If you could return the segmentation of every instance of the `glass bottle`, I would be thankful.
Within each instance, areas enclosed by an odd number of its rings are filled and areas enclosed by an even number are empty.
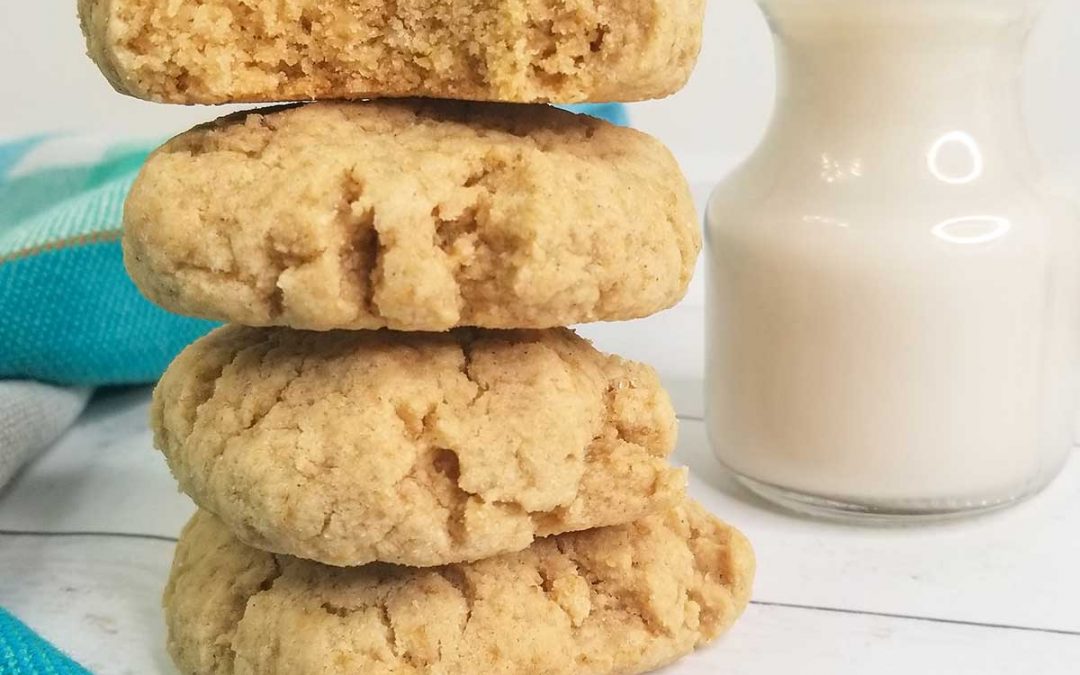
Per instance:
[[[777,111],[760,149],[714,192],[707,211],[709,278],[707,417],[711,445],[719,459],[754,491],[790,507],[819,514],[871,518],[937,517],[1000,507],[1036,493],[1060,471],[1070,448],[1080,369],[1080,236],[1074,206],[1045,189],[1023,127],[1019,88],[1024,43],[1043,0],[759,0],[774,30],[779,71]]]

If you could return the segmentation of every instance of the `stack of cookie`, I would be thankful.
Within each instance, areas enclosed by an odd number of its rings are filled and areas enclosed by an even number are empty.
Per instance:
[[[202,508],[182,534],[165,599],[170,653],[184,673],[508,673],[638,673],[661,666],[712,640],[734,621],[747,602],[754,561],[744,538],[685,497],[685,473],[667,465],[677,423],[668,398],[650,367],[602,354],[563,325],[646,316],[670,306],[684,295],[701,241],[685,180],[667,149],[641,133],[534,103],[658,97],[682,86],[701,40],[701,0],[317,0],[248,1],[81,0],[80,7],[92,55],[117,89],[147,99],[186,103],[417,96],[503,101],[490,103],[423,100],[312,103],[235,115],[180,135],[152,155],[132,189],[125,214],[124,255],[130,274],[147,297],[171,311],[230,322],[179,355],[155,391],[151,417],[156,439],[182,489]]]

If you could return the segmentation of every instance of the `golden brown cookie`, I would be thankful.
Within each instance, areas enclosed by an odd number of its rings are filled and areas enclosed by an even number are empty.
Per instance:
[[[184,491],[253,546],[335,565],[356,565],[378,560],[422,567],[475,559],[525,548],[538,536],[629,522],[681,500],[686,476],[665,462],[675,443],[676,420],[668,398],[651,368],[602,354],[568,330],[497,332],[462,329],[448,334],[405,334],[380,331],[319,333],[231,326],[217,330],[185,350],[164,375],[153,397],[152,420],[156,441]]]
[[[201,0],[197,2],[165,2],[161,0],[78,0],[90,54],[117,91],[148,100],[188,104],[419,96],[437,98],[523,102],[629,101],[663,97],[681,89],[695,63],[701,43],[704,0],[352,0]]]
[[[356,568],[335,568],[259,551],[241,544],[212,514],[198,512],[181,536],[165,598],[169,651],[182,673],[205,675],[429,675],[615,675],[631,675],[661,667],[712,641],[735,621],[748,602],[754,571],[753,551],[741,534],[690,502],[627,525],[542,539],[524,551],[468,564],[422,569],[377,564]]]
[[[600,320],[623,320],[645,316],[671,306],[684,296],[700,246],[700,232],[687,185],[669,151],[645,134],[549,107],[435,102],[373,102],[357,104],[320,104],[228,118],[179,136],[150,157],[130,195],[125,212],[125,261],[131,275],[146,297],[173,312],[258,326],[277,325],[316,330],[390,327],[399,330],[445,330],[460,325],[494,328],[544,328]]]

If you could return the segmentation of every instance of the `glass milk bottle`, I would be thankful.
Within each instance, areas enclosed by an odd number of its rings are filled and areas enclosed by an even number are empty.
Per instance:
[[[996,508],[1031,495],[1051,481],[1066,460],[1076,408],[1080,341],[1080,248],[1075,209],[1044,188],[1027,142],[1020,110],[1019,87],[1023,47],[1042,0],[760,0],[776,36],[780,84],[775,117],[760,148],[712,197],[707,214],[709,275],[708,428],[714,452],[750,489],[789,507],[826,515],[878,518],[931,517]]]

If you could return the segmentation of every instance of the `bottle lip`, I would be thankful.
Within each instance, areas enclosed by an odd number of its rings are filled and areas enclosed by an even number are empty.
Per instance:
[[[933,18],[943,17],[992,19],[1006,22],[1035,18],[1042,10],[1049,0],[905,0],[901,1],[895,0],[756,0],[769,15],[797,12],[804,16],[814,16],[825,19],[854,18],[862,11],[867,18],[898,19]]]
[[[1001,8],[1032,7],[1043,7],[1049,0],[905,0],[901,3],[891,0],[756,0],[759,4],[767,6],[777,6],[822,7],[831,5],[839,7],[848,6],[852,8],[877,6],[895,8],[905,13],[924,12],[929,8],[968,7],[993,10]]]

